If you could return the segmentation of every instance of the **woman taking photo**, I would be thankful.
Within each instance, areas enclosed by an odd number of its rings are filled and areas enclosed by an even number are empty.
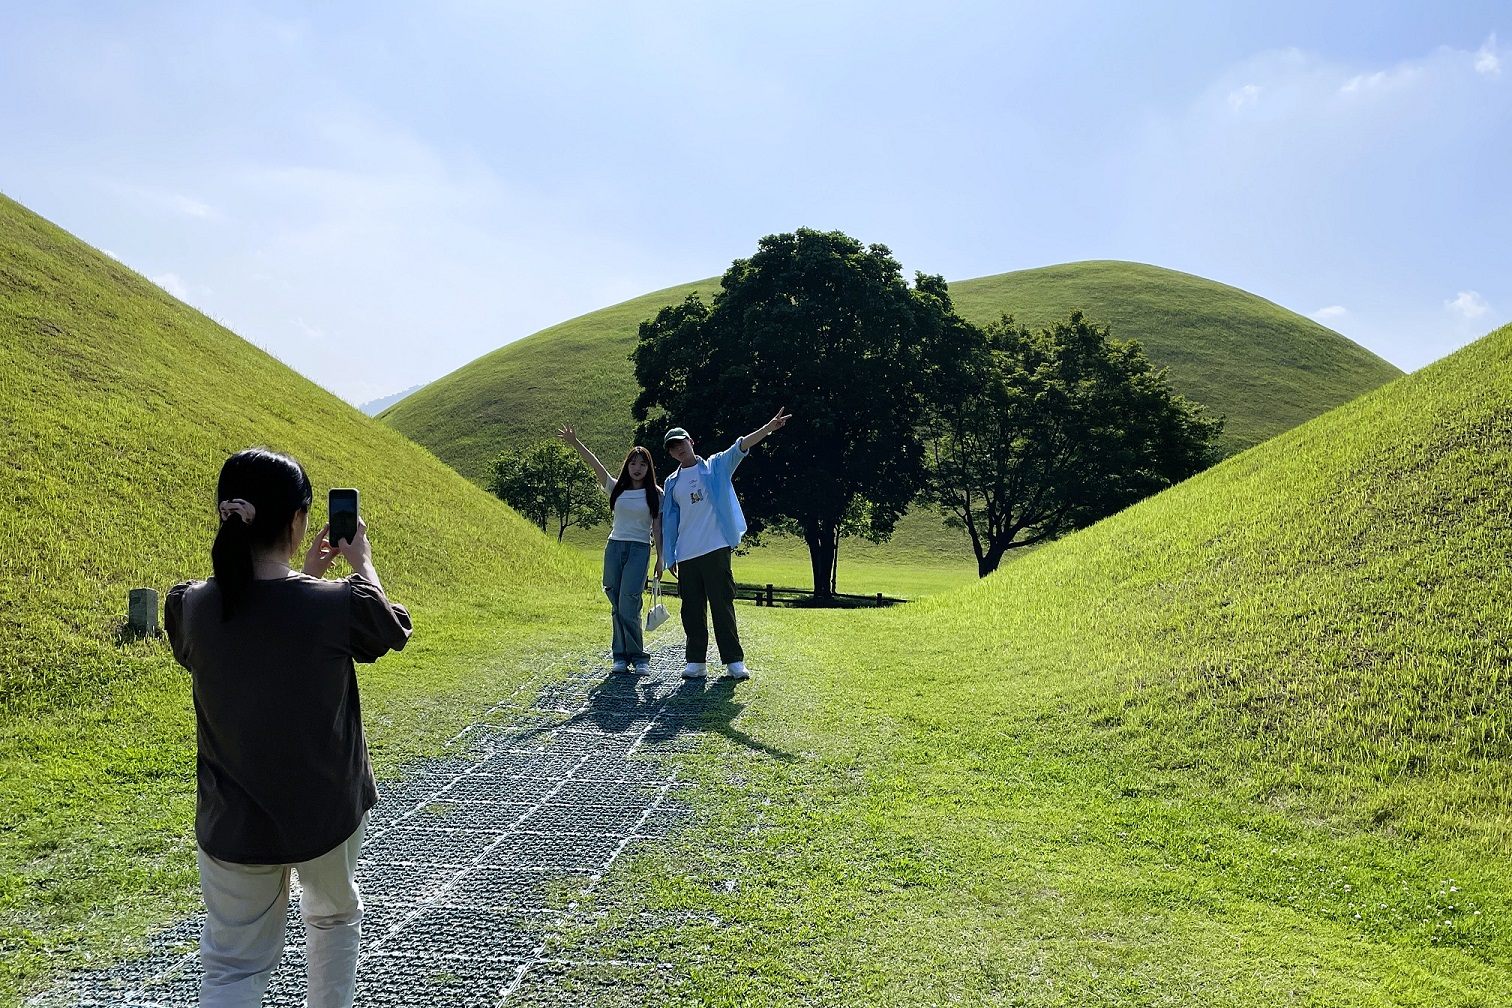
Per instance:
[[[653,543],[658,557],[658,570],[661,552],[660,495],[650,451],[637,445],[628,452],[618,478],[612,477],[597,457],[577,437],[571,425],[560,428],[557,435],[575,450],[596,473],[609,498],[613,522],[604,554],[603,585],[612,607],[613,639],[613,672],[633,671],[642,675],[649,673],[649,655],[644,648],[641,621],[641,604]]]
[[[165,626],[176,659],[192,673],[197,736],[196,857],[207,914],[201,938],[201,1006],[258,1006],[283,950],[291,870],[298,874],[302,889],[300,908],[307,940],[309,1007],[351,1008],[363,905],[353,876],[368,811],[378,799],[362,727],[355,662],[370,662],[405,645],[412,630],[406,610],[387,601],[373,564],[364,521],[351,541],[328,542],[329,525],[317,534],[298,574],[288,566],[306,535],[312,487],[297,461],[264,449],[250,449],[229,457],[220,473],[217,490],[220,525],[211,550],[214,577],[172,587],[165,604]],[[339,554],[354,570],[346,579],[322,580]]]

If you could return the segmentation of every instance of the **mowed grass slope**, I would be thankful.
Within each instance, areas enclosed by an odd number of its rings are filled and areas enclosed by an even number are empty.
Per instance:
[[[702,821],[681,849],[649,849],[622,868],[613,892],[632,906],[587,929],[622,957],[687,964],[685,1003],[760,1005],[1505,1005],[1512,996],[1512,641],[1512,325],[1439,363],[1358,399],[962,590],[882,613],[742,610],[755,679],[717,708],[702,728],[725,736],[703,757],[686,759]],[[678,911],[679,927],[647,928],[639,910]]]
[[[1185,273],[1129,262],[1081,262],[954,282],[950,291],[962,316],[981,325],[1007,313],[1038,327],[1082,308],[1091,319],[1111,324],[1115,338],[1141,341],[1155,364],[1169,367],[1174,388],[1229,419],[1225,445],[1231,451],[1248,447],[1399,376],[1401,371],[1331,330],[1245,291]],[[696,290],[708,301],[719,288],[717,277],[652,293],[560,324],[507,345],[434,382],[379,415],[382,419],[475,481],[484,482],[489,462],[502,450],[518,448],[551,434],[562,421],[575,419],[587,443],[610,456],[627,448],[634,424],[629,411],[638,391],[629,354],[636,344],[639,324]]]
[[[951,285],[957,311],[967,320],[983,325],[1010,311],[1022,323],[1038,329],[1081,309],[1090,318],[1110,326],[1115,338],[1139,340],[1152,361],[1169,369],[1170,384],[1184,395],[1227,417],[1223,446],[1229,453],[1247,448],[1400,376],[1399,369],[1334,331],[1247,291],[1189,274],[1134,262],[1086,261],[1012,272]]]
[[[638,390],[628,355],[637,342],[639,324],[697,291],[707,302],[718,289],[718,279],[710,279],[658,291],[567,321],[502,347],[431,383],[378,415],[381,420],[438,455],[470,480],[485,484],[491,461],[503,450],[521,448],[553,435],[562,423],[574,422],[582,439],[612,468],[630,447],[634,424],[629,411]]]
[[[1399,370],[1331,330],[1243,290],[1175,271],[1129,262],[1081,262],[951,283],[951,292],[963,317],[984,324],[1007,313],[1038,327],[1078,309],[1112,326],[1116,338],[1141,340],[1154,363],[1169,367],[1173,387],[1228,419],[1222,446],[1229,453],[1251,446],[1399,376]],[[522,447],[551,434],[563,422],[575,422],[583,438],[611,467],[619,464],[635,426],[629,412],[637,391],[629,354],[637,342],[638,324],[696,290],[709,300],[718,289],[717,277],[651,294],[559,324],[496,350],[408,397],[379,416],[478,483],[486,481],[489,463],[502,450]],[[840,591],[918,596],[972,581],[977,571],[966,533],[947,528],[931,508],[911,511],[889,543],[844,542],[839,567]],[[804,587],[812,583],[802,543],[775,538],[737,565],[737,578]],[[694,432],[703,448],[744,432]],[[764,421],[769,404],[752,404],[751,428]],[[572,535],[581,544],[603,540],[602,531]],[[671,463],[658,451],[658,465]]]
[[[292,453],[304,463],[317,489],[312,527],[323,523],[326,488],[359,486],[380,573],[392,597],[411,608],[417,632],[409,648],[361,671],[365,717],[380,772],[415,752],[429,750],[521,678],[538,656],[598,641],[606,623],[595,571],[428,453],[320,389],[125,268],[0,196],[0,435],[6,443],[0,492],[0,786],[0,1004],[12,1005],[51,971],[115,952],[196,899],[191,834],[194,776],[193,716],[187,675],[173,664],[165,640],[131,641],[120,638],[128,589],[209,576],[216,474],[227,454],[256,443]]]

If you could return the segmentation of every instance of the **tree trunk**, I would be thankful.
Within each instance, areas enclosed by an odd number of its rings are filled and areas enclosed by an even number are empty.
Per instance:
[[[841,536],[838,527],[834,530],[834,548],[832,556],[830,579],[829,585],[831,594],[838,594],[838,555]]]
[[[827,599],[833,596],[834,570],[837,550],[836,526],[823,522],[817,522],[805,528],[805,540],[810,553],[813,589],[816,598]]]
[[[984,551],[978,552],[979,578],[984,578],[996,570],[1007,550],[1007,546],[996,542],[989,541]]]

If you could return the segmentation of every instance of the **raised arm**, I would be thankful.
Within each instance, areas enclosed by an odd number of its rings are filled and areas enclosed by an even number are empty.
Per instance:
[[[739,439],[741,447],[744,451],[748,451],[763,439],[773,433],[782,428],[791,417],[790,413],[784,413],[785,407],[781,407],[777,412],[767,423]]]
[[[613,478],[598,458],[577,438],[574,427],[570,425],[563,425],[558,432],[558,437],[571,446],[598,475],[600,484],[613,483]]]

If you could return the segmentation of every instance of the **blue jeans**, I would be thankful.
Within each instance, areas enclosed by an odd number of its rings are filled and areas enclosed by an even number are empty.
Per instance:
[[[604,556],[603,586],[612,606],[613,640],[613,656],[615,660],[631,664],[650,661],[644,648],[641,619],[642,599],[650,560],[651,544],[611,539],[607,543]]]

